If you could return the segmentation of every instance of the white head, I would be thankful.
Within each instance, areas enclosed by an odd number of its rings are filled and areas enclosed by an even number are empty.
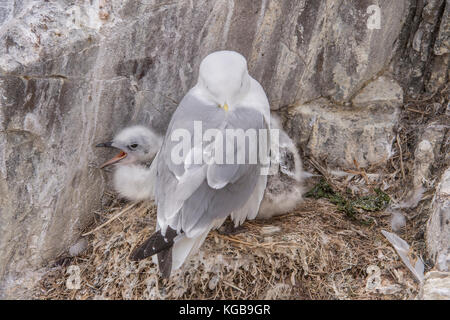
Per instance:
[[[248,73],[246,59],[239,53],[232,51],[218,51],[210,54],[201,61],[199,73],[198,84],[210,97],[217,104],[227,110],[229,105],[232,105],[245,95],[250,89],[251,78]]]
[[[103,164],[100,168],[102,168],[112,164],[122,165],[131,164],[146,164],[154,158],[160,149],[162,142],[162,137],[146,127],[140,126],[132,126],[124,129],[117,134],[111,142],[101,143],[96,146],[99,147],[112,147],[121,150],[121,152],[113,158]]]

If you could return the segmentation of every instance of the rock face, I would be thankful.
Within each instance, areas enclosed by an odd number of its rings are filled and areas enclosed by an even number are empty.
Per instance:
[[[101,152],[92,148],[96,143],[110,137],[113,132],[128,124],[150,124],[159,131],[164,131],[179,100],[195,82],[199,63],[206,54],[219,49],[239,50],[248,60],[250,72],[266,88],[273,110],[288,105],[296,105],[294,112],[295,121],[305,132],[295,133],[300,130],[291,122],[291,132],[315,154],[322,155],[321,143],[328,143],[335,154],[344,157],[335,164],[347,166],[354,157],[363,166],[388,159],[401,93],[392,81],[393,93],[383,97],[377,88],[387,85],[383,77],[369,84],[386,70],[395,55],[410,20],[413,5],[407,0],[378,0],[379,7],[368,9],[374,2],[369,0],[285,1],[181,0],[172,2],[119,0],[69,1],[38,1],[6,0],[0,6],[0,280],[45,264],[63,252],[77,240],[80,232],[92,218],[92,211],[100,206],[106,179],[95,166],[104,159]],[[320,133],[323,128],[333,136],[343,126],[350,126],[349,137],[333,137],[329,141]],[[446,33],[439,33],[438,53],[444,60],[446,53]],[[355,153],[338,145],[348,138],[347,149],[361,143],[373,143]],[[430,21],[435,21],[444,7],[439,1],[429,1],[437,4]],[[311,124],[316,131],[308,138]],[[442,22],[442,28],[448,28],[448,23]]]
[[[415,189],[422,187],[428,188],[432,186],[436,177],[433,176],[431,170],[434,163],[441,156],[441,147],[445,142],[445,136],[450,126],[446,122],[446,118],[432,122],[426,127],[424,129],[416,148],[414,155],[413,184]]]
[[[450,0],[430,0],[428,1],[411,1],[410,12],[404,29],[399,37],[399,41],[398,45],[402,48],[393,65],[397,78],[401,79],[408,94],[413,95],[419,93],[423,90],[433,93],[440,89],[449,79],[449,63],[450,33],[449,28],[450,4]]]
[[[395,137],[394,130],[398,120],[399,111],[397,107],[403,103],[403,90],[394,80],[382,77],[368,84],[353,100],[353,104],[345,106],[336,105],[324,99],[319,99],[312,102],[291,107],[287,114],[287,129],[291,137],[295,139],[306,153],[318,159],[326,159],[328,164],[333,167],[350,168],[355,168],[355,162],[362,168],[378,164],[383,164],[393,155],[392,144]]]
[[[402,105],[403,101],[403,90],[396,81],[390,78],[382,76],[377,79],[371,82],[362,90],[355,97],[352,102],[355,107],[374,107],[385,104],[395,107]]]
[[[433,199],[431,215],[427,225],[426,239],[427,241],[427,247],[431,256],[436,264],[437,268],[442,271],[450,271],[450,169],[447,169],[442,176]]]
[[[450,273],[444,272],[431,271],[426,274],[419,296],[420,299],[427,300],[450,300]]]

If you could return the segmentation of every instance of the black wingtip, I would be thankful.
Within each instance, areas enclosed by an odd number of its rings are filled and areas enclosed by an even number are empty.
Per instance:
[[[141,246],[137,248],[133,250],[133,251],[129,257],[129,260],[134,261],[139,261],[145,258],[144,256],[143,258],[143,250],[142,246]]]
[[[163,236],[160,231],[156,232],[151,236],[141,245],[132,252],[129,259],[133,261],[137,261],[141,260],[168,249],[172,247],[174,243],[174,239],[178,233],[169,227],[168,228],[165,235]]]
[[[172,247],[169,248],[169,249],[162,251],[157,254],[159,269],[161,273],[161,277],[165,279],[169,278],[171,274],[172,264]]]

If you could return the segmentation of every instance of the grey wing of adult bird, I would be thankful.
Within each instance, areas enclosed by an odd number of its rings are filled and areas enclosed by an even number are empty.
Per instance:
[[[245,149],[245,163],[237,163],[238,143],[230,151],[224,147],[222,151],[224,160],[231,154],[235,162],[223,164],[210,162],[196,163],[193,159],[197,153],[201,155],[208,149],[214,155],[220,145],[214,142],[223,138],[222,145],[226,145],[227,129],[253,130],[270,129],[270,110],[268,100],[260,84],[248,75],[246,60],[239,53],[228,51],[220,51],[211,54],[201,61],[198,84],[188,92],[173,115],[161,148],[156,160],[156,180],[155,195],[157,206],[157,231],[139,247],[131,253],[131,260],[139,260],[157,254],[157,261],[163,277],[169,277],[172,271],[180,268],[186,258],[200,247],[210,230],[219,227],[229,215],[237,226],[247,219],[252,219],[256,217],[267,181],[267,176],[261,175],[262,161],[259,157],[256,163],[250,161],[249,137],[245,138],[247,142]],[[181,141],[173,140],[174,135],[184,133],[189,137],[191,148],[187,154],[183,154],[181,162],[173,161]],[[209,141],[198,140],[195,135],[196,127],[200,123],[205,134],[209,129],[222,132],[222,137]]]

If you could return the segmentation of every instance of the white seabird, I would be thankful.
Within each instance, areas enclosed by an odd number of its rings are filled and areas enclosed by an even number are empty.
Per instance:
[[[237,53],[225,51],[211,54],[201,64],[198,84],[187,93],[171,120],[161,151],[150,167],[145,163],[149,158],[131,165],[121,160],[121,154],[104,165],[116,163],[114,185],[119,194],[135,201],[154,198],[152,192],[156,189],[156,200],[158,207],[158,219],[157,232],[132,253],[131,258],[136,261],[157,253],[161,273],[166,277],[173,271],[180,267],[187,257],[198,249],[211,229],[219,227],[229,215],[237,225],[256,216],[264,218],[291,211],[301,199],[301,187],[302,165],[294,144],[284,131],[280,131],[280,172],[275,176],[269,176],[269,183],[265,192],[267,177],[258,173],[259,166],[243,165],[209,165],[193,166],[184,164],[180,166],[171,163],[170,154],[173,143],[170,139],[170,134],[177,128],[186,128],[192,131],[192,123],[196,120],[203,121],[207,127],[234,128],[270,128],[269,122],[278,129],[282,128],[276,119],[270,120],[270,112],[268,102],[262,87],[248,75],[245,59]],[[140,133],[132,127],[124,130],[109,145],[128,151],[131,143],[138,140],[133,136]],[[148,141],[144,144],[153,147],[153,156],[157,153],[162,139],[155,134],[147,134]],[[128,174],[135,169],[137,174]],[[261,198],[264,194],[264,198],[260,209]]]
[[[155,160],[156,174],[155,200],[157,205],[157,231],[139,247],[132,252],[130,258],[135,261],[157,254],[158,265],[163,277],[169,277],[171,272],[179,268],[188,256],[199,248],[211,229],[219,227],[229,215],[238,226],[247,219],[255,219],[267,182],[267,176],[260,174],[262,166],[260,161],[256,164],[224,164],[210,163],[192,164],[190,156],[212,145],[192,140],[194,144],[188,153],[182,155],[185,162],[177,163],[172,160],[172,151],[180,142],[174,142],[172,134],[178,130],[186,130],[195,138],[194,121],[201,121],[204,132],[208,129],[216,129],[222,132],[228,129],[270,129],[270,111],[268,99],[261,85],[249,75],[245,58],[236,52],[228,51],[219,51],[209,55],[201,62],[197,84],[185,95],[172,117],[160,150]],[[250,156],[246,151],[246,160]]]

